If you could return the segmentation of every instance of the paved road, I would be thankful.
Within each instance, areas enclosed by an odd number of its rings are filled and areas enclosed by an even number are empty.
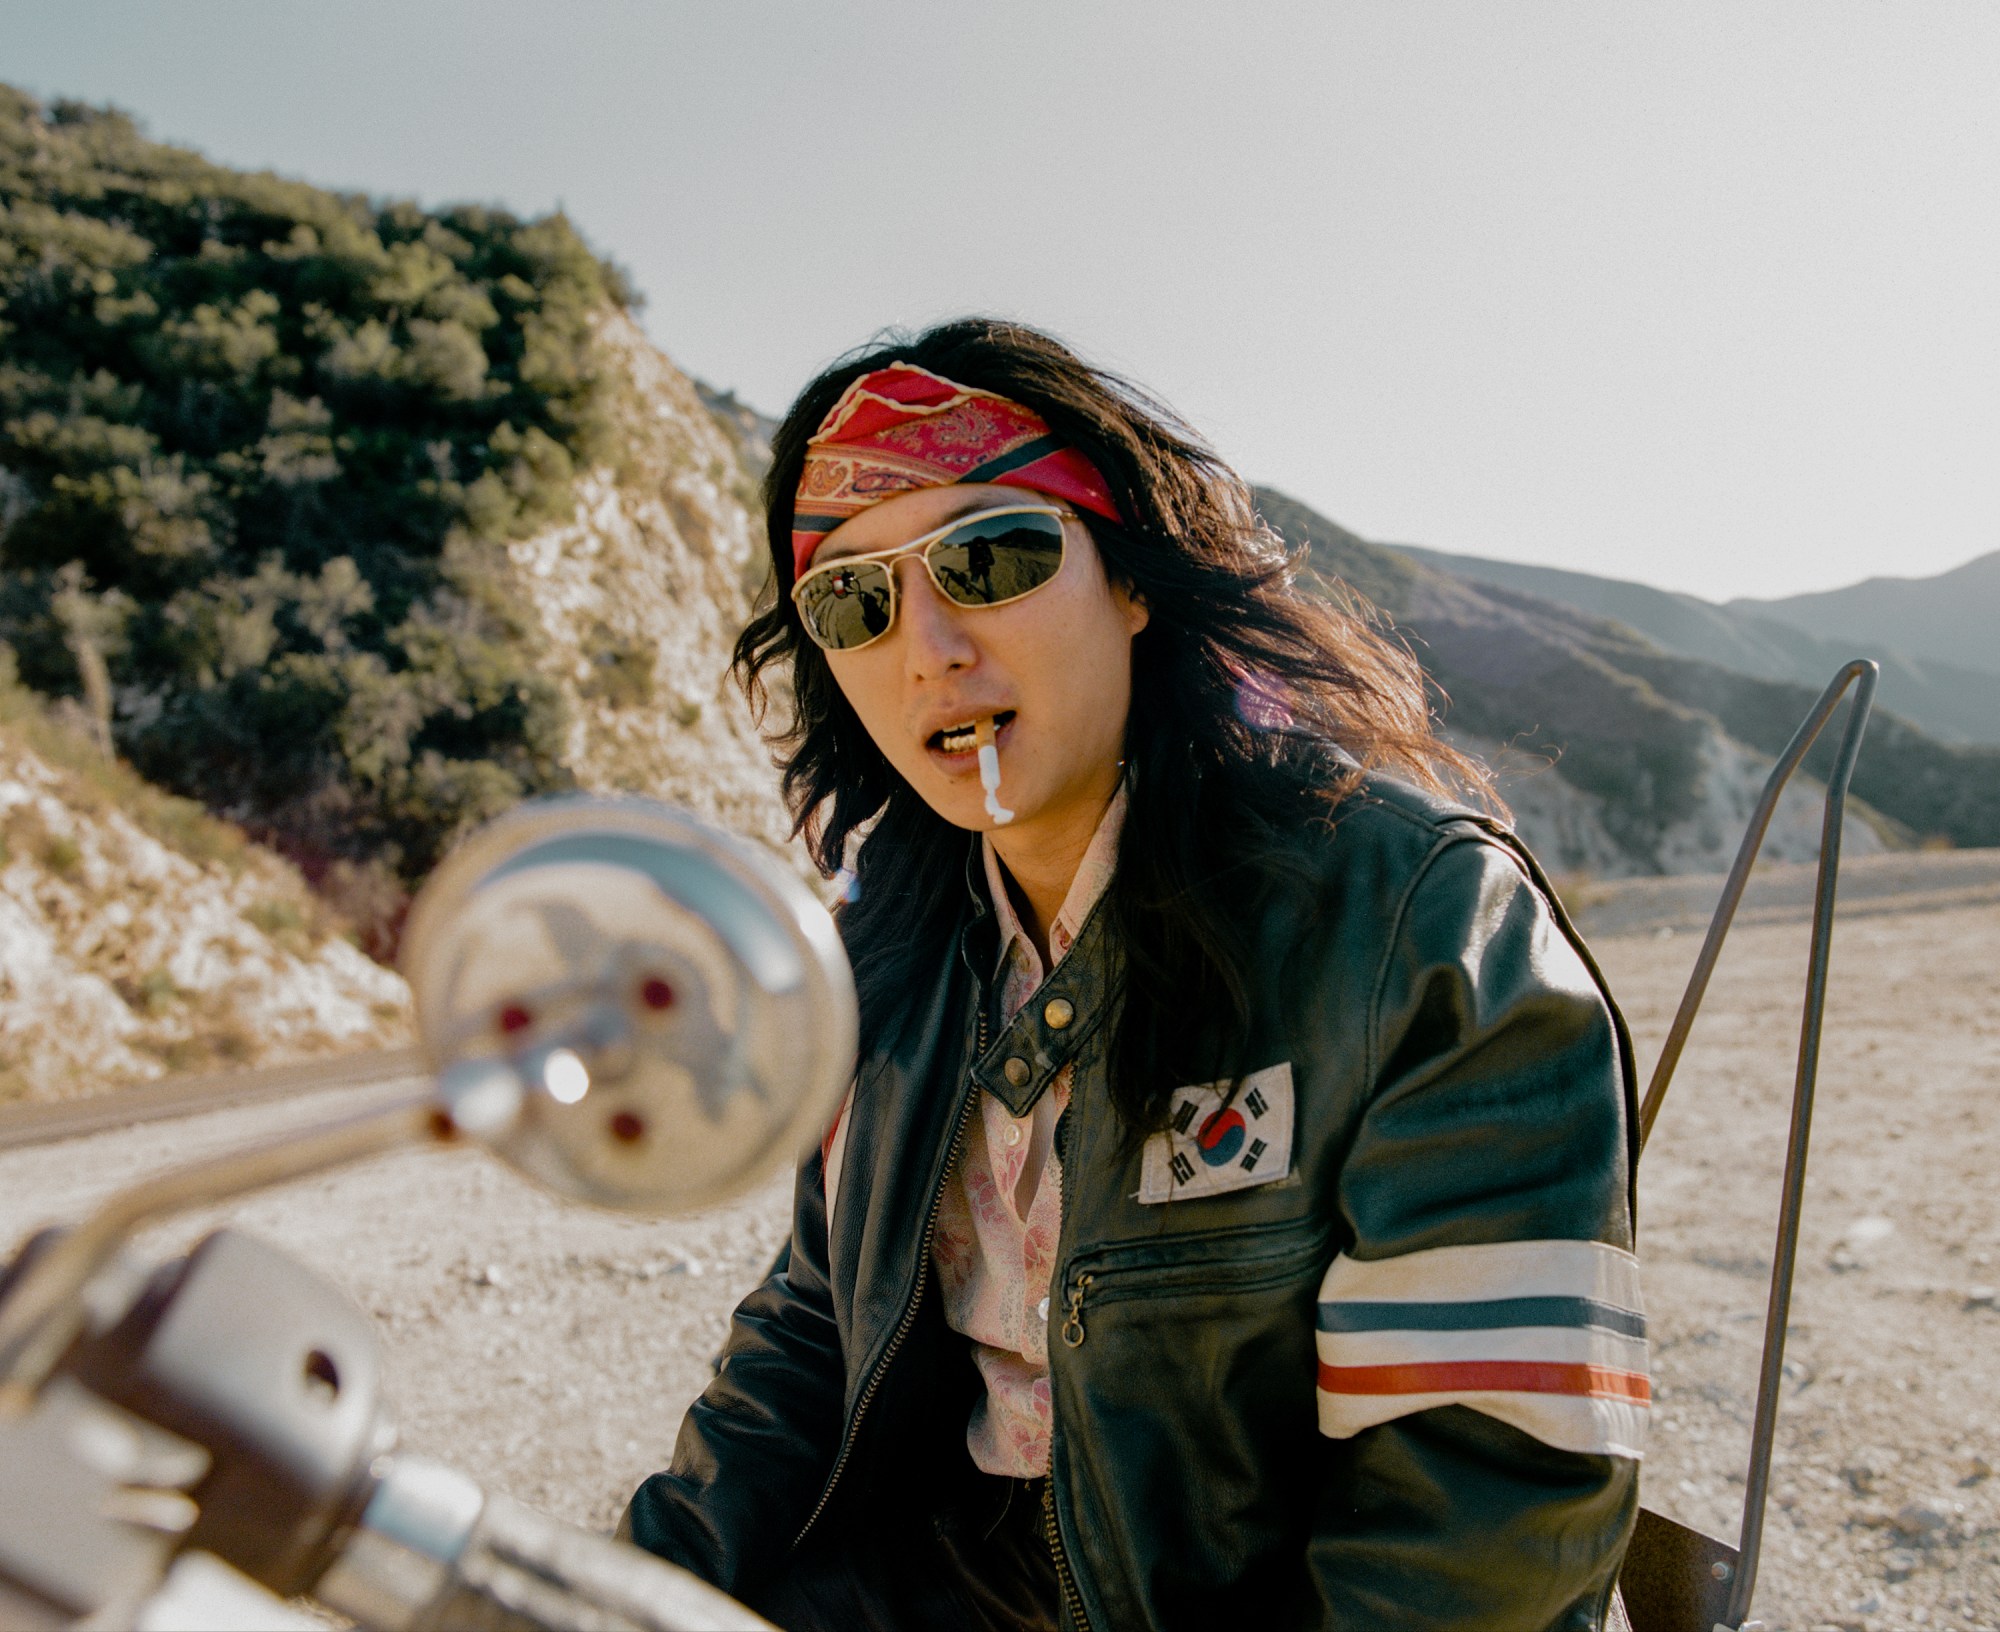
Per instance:
[[[1843,859],[1836,898],[1841,920],[1892,914],[1933,912],[2000,903],[2000,849],[1899,853]],[[1705,931],[1726,877],[1718,873],[1637,879],[1568,881],[1564,899],[1586,935],[1592,938],[1666,929],[1677,933]],[[1809,919],[1818,870],[1813,864],[1773,863],[1756,868],[1735,922],[1740,925],[1802,922]]]
[[[421,1064],[416,1049],[370,1051],[254,1070],[173,1076],[140,1086],[53,1103],[10,1107],[0,1110],[0,1151],[61,1141],[93,1133],[274,1100],[292,1100],[346,1087],[412,1085],[420,1080]]]

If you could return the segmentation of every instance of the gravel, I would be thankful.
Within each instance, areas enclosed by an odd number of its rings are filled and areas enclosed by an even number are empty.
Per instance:
[[[1878,897],[1836,934],[1820,1098],[1756,1612],[1773,1631],[2000,1628],[2000,1418],[1993,1401],[2000,1336],[2000,1214],[1993,1181],[2000,1145],[1990,1088],[2000,1072],[2000,905],[1992,897],[2000,856],[1980,870],[1961,852],[1927,876],[1918,857],[1896,859],[1912,893],[1903,910]],[[609,1528],[637,1480],[666,1462],[684,1407],[705,1383],[731,1308],[767,1263],[787,1228],[789,1181],[781,1177],[735,1205],[674,1222],[631,1219],[560,1205],[477,1154],[414,1152],[268,1194],[227,1212],[332,1277],[374,1315],[389,1356],[390,1386],[406,1444],[576,1523]],[[1657,1406],[1643,1499],[1670,1516],[1731,1539],[1739,1522],[1807,935],[1796,904],[1736,930],[1641,1172],[1641,1251],[1652,1327]],[[166,1164],[353,1106],[357,1094],[324,1093],[0,1154],[0,1243]],[[1658,938],[1644,912],[1623,909],[1623,931],[1594,945],[1635,1026],[1644,1074],[1678,997],[1699,937]],[[214,1225],[214,1217],[159,1232],[162,1251]]]

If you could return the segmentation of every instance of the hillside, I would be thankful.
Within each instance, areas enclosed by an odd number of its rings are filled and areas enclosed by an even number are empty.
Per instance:
[[[1877,577],[1835,590],[1770,600],[1735,600],[1729,608],[1786,623],[1820,636],[1873,641],[1991,673],[2000,672],[2000,553],[1993,551],[1942,574],[1920,579]]]
[[[637,329],[617,270],[595,259],[561,218],[525,223],[494,209],[419,210],[232,171],[145,138],[119,114],[36,103],[0,87],[0,1029],[0,1098],[52,1099],[173,1071],[254,1064],[407,1036],[407,993],[356,946],[389,955],[412,887],[459,831],[527,795],[573,787],[654,793],[779,846],[787,841],[769,758],[724,670],[762,566],[754,482],[768,429],[753,413],[685,378]]]
[[[745,608],[753,496],[735,424],[725,426],[631,324],[626,284],[559,216],[531,222],[479,206],[431,212],[234,170],[144,138],[124,115],[0,91],[0,635],[36,692],[77,701],[102,739],[147,776],[228,816],[293,859],[380,952],[390,947],[408,890],[460,832],[526,796],[579,785],[653,790],[770,833],[769,770],[737,703],[717,690],[725,647]]]
[[[734,425],[711,416],[699,390],[621,312],[605,312],[596,321],[598,356],[615,385],[618,461],[582,473],[570,515],[508,545],[508,559],[521,601],[533,612],[532,661],[559,697],[567,729],[557,759],[579,786],[604,791],[642,792],[672,800],[735,829],[783,846],[788,835],[773,768],[727,667],[730,650],[767,568],[757,499]]]
[[[1518,591],[1447,575],[1403,553],[1370,543],[1268,488],[1257,495],[1261,513],[1289,542],[1310,545],[1312,566],[1360,591],[1403,630],[1446,699],[1447,727],[1498,759],[1529,834],[1560,866],[1587,865],[1609,872],[1660,872],[1725,865],[1772,756],[1781,751],[1820,689],[1739,674],[1718,664],[1672,653],[1627,626]],[[2000,748],[1948,746],[1879,708],[1854,783],[1855,796],[1888,822],[1884,832],[1967,845],[2000,845]],[[1775,831],[1767,852],[1781,858],[1811,854],[1816,838],[1803,791],[1780,820],[1802,852]],[[1824,739],[1806,768],[1830,765],[1832,742]],[[1865,843],[1866,820],[1850,824],[1848,844]],[[1538,762],[1555,764],[1554,775],[1530,775]]]
[[[622,285],[560,218],[531,222],[476,207],[433,214],[228,169],[144,138],[123,115],[62,104],[49,108],[0,92],[0,467],[8,471],[0,630],[34,689],[86,698],[124,754],[147,775],[236,815],[320,871],[340,860],[419,877],[454,832],[526,794],[562,786],[563,711],[528,656],[526,609],[510,591],[505,544],[571,512],[576,469],[614,456],[609,381],[593,354],[593,317],[622,298]]]
[[[391,950],[409,890],[460,831],[528,795],[574,786],[654,792],[782,845],[783,822],[768,758],[724,669],[760,574],[754,478],[768,456],[769,421],[680,373],[637,329],[623,279],[559,217],[527,222],[488,208],[419,209],[229,170],[145,138],[123,115],[0,92],[0,630],[27,687],[65,706],[99,746],[288,856],[372,951]],[[1821,679],[1800,647],[1761,678],[1554,600],[1450,574],[1360,539],[1276,493],[1262,494],[1266,515],[1407,631],[1450,705],[1449,729],[1496,763],[1525,827],[1554,866],[1639,874],[1724,866],[1762,779]],[[1949,750],[1917,728],[1884,719],[1856,787],[1883,817],[1855,824],[1855,846],[1911,834],[2000,843],[2000,750]],[[1812,854],[1818,813],[1804,788],[1785,804],[1770,845],[1778,858]]]
[[[1476,582],[1519,591],[1627,625],[1672,653],[1705,660],[1753,677],[1818,687],[1852,656],[1870,656],[1883,665],[1878,702],[1944,742],[2000,744],[2000,668],[1969,668],[1938,660],[1927,642],[1899,650],[1868,634],[1823,636],[1756,611],[1757,603],[1719,604],[1646,585],[1579,572],[1397,545],[1397,552],[1433,569]]]
[[[0,673],[0,1102],[65,1098],[181,1070],[231,1068],[408,1040],[408,996],[402,982],[351,946],[295,870],[187,802],[164,795],[102,757],[89,740]]]

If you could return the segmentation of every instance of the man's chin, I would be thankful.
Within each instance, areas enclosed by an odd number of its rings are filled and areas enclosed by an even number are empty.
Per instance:
[[[1030,815],[1030,811],[1014,804],[1004,781],[997,797],[1002,808],[1010,810],[1012,820],[1005,824],[998,823],[985,807],[984,791],[975,787],[969,794],[955,786],[943,797],[926,797],[926,802],[935,813],[952,825],[968,832],[983,833],[992,832],[1004,826],[1017,826]]]

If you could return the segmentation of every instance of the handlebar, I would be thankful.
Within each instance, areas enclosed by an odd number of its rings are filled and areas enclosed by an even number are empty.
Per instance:
[[[477,1143],[564,1198],[636,1213],[681,1212],[738,1194],[816,1135],[852,1072],[856,1019],[851,973],[827,910],[779,861],[672,809],[642,800],[575,797],[528,803],[472,837],[436,871],[411,912],[404,960],[436,1089],[358,1118],[301,1130],[142,1180],[67,1230],[45,1231],[0,1271],[0,1625],[98,1627],[282,1624],[288,1598],[307,1593],[383,1632],[758,1629],[767,1623],[686,1572],[625,1544],[565,1525],[434,1464],[396,1457],[373,1324],[334,1287],[282,1252],[231,1229],[215,1232],[182,1259],[151,1269],[127,1251],[136,1232],[177,1214],[414,1143]]]
[[[571,1526],[503,1495],[483,1493],[465,1477],[437,1464],[411,1459],[388,1469],[354,1537],[314,1591],[321,1602],[383,1632],[686,1632],[770,1632],[769,1623],[686,1571],[617,1540]]]
[[[393,1454],[372,1328],[333,1285],[271,1245],[226,1229],[147,1275],[128,1265],[120,1294],[63,1356],[49,1382],[22,1407],[0,1406],[0,1624],[177,1628],[311,1626],[283,1601],[302,1593],[378,1632],[766,1632],[769,1623],[690,1573],[628,1544],[559,1521],[425,1458]],[[48,1253],[61,1243],[42,1236],[25,1257]],[[0,1276],[0,1297],[20,1277],[21,1265]]]

